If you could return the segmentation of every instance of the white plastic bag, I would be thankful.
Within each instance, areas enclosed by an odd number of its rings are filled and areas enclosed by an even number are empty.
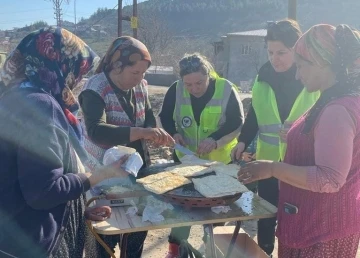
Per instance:
[[[228,212],[232,209],[228,206],[217,206],[215,207],[211,207],[212,212],[217,213],[215,214],[226,213]]]
[[[132,206],[127,209],[126,214],[130,216],[131,217],[133,217],[137,214],[138,210],[138,209],[134,201],[132,199],[130,202],[131,205]]]
[[[147,203],[143,212],[142,219],[143,222],[148,221],[154,223],[160,222],[164,220],[165,218],[161,214],[166,210],[173,210],[174,208],[171,204],[163,202],[157,199],[152,196],[148,196],[150,197],[147,197]]]
[[[131,154],[127,161],[121,166],[125,169],[124,170],[135,176],[136,178],[139,171],[143,165],[143,161],[139,153],[138,152],[134,152],[136,153]]]
[[[135,149],[123,146],[116,146],[107,150],[104,155],[103,162],[104,165],[109,165],[117,161],[123,156],[128,154],[132,154],[136,152],[136,150]]]
[[[134,175],[136,178],[139,171],[143,164],[143,161],[139,153],[137,153],[135,149],[121,146],[122,147],[115,147],[108,149],[105,153],[103,160],[103,164],[105,165],[109,165],[119,160],[122,156],[130,154],[130,156],[126,162],[122,165],[122,168],[130,174]]]

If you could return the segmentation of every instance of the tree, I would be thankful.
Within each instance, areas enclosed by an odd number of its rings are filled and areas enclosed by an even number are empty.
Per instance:
[[[35,22],[30,25],[26,25],[25,27],[18,29],[18,32],[29,32],[41,29],[42,28],[44,28],[48,26],[48,24],[44,21],[40,20]]]
[[[139,29],[139,38],[147,47],[151,53],[158,51],[163,51],[170,45],[173,40],[173,36],[165,22],[157,13],[145,13],[140,16]]]

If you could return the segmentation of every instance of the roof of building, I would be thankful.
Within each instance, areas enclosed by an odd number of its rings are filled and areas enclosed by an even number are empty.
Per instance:
[[[172,66],[150,66],[146,73],[153,74],[174,74],[174,70]]]
[[[267,30],[265,29],[261,29],[259,30],[245,31],[241,32],[229,33],[226,35],[231,36],[252,36],[265,37],[267,33]]]

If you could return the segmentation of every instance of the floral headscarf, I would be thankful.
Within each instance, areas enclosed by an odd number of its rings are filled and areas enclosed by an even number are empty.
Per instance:
[[[89,72],[93,64],[94,60],[97,56],[81,39],[67,30],[60,28],[50,27],[32,33],[26,36],[7,59],[4,64],[1,76],[5,86],[9,88],[18,86],[22,81],[29,81],[36,87],[40,88],[51,94],[63,107],[72,111],[77,108],[77,103],[71,92],[71,91],[82,78],[82,76]]]
[[[37,88],[42,90],[53,96],[63,109],[65,115],[71,126],[70,133],[70,139],[75,149],[82,159],[86,160],[86,153],[81,146],[82,138],[82,129],[79,122],[73,114],[79,109],[78,103],[72,92],[77,83],[81,80],[82,76],[89,72],[99,58],[82,40],[67,30],[57,27],[49,27],[31,33],[24,38],[6,60],[2,70],[0,74],[3,86],[0,90],[0,96],[4,93],[13,88]]]
[[[98,57],[81,39],[67,30],[57,27],[49,27],[34,32],[26,36],[9,56],[6,60],[0,75],[4,85],[3,92],[15,87],[32,87],[41,89],[53,96],[58,102],[63,109],[66,116],[69,122],[74,129],[77,136],[81,139],[81,129],[75,116],[71,114],[79,109],[78,103],[72,92],[77,83],[81,80],[83,75],[87,74],[93,66]]]
[[[360,76],[360,33],[346,25],[340,25],[336,27],[326,24],[320,24],[312,27],[299,39],[294,48],[296,53],[303,59],[320,66],[331,65],[334,69],[335,72],[345,72],[349,80],[356,79]]]
[[[144,60],[149,62],[149,67],[151,63],[151,57],[149,52],[146,46],[140,41],[136,39],[129,36],[124,36],[118,38],[114,40],[97,68],[96,73],[108,72],[115,67],[120,67],[122,68],[138,61]]]
[[[320,24],[312,27],[299,39],[294,48],[296,54],[305,60],[319,66],[330,66],[336,75],[336,81],[335,85],[324,91],[322,93],[319,99],[306,115],[305,126],[302,132],[306,134],[310,132],[322,109],[332,100],[346,96],[360,96],[360,35],[359,31],[354,30],[347,25],[340,25],[336,27],[326,24]]]

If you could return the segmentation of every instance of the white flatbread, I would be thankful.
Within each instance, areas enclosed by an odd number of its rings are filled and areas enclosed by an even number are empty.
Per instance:
[[[220,165],[212,166],[212,168],[216,173],[218,175],[226,175],[230,176],[234,178],[237,178],[238,171],[239,171],[241,167],[239,165],[235,164],[230,164],[228,165]]]
[[[225,175],[213,175],[200,178],[193,178],[192,180],[194,184],[194,188],[201,194],[205,197],[210,198],[220,197],[225,196],[233,195],[237,193],[250,191],[246,187],[237,180],[232,177]]]
[[[193,155],[184,155],[180,160],[182,164],[191,165],[199,165],[206,166],[219,165],[223,164],[223,163],[216,161],[212,161],[201,159]]]
[[[151,182],[153,183],[145,184],[143,185],[145,189],[151,192],[158,194],[162,194],[182,186],[188,184],[192,183],[191,182],[190,180],[182,176],[174,174],[171,174],[173,175],[161,179],[161,180]]]
[[[204,175],[209,173],[214,172],[214,169],[210,167],[196,165],[192,165],[182,164],[180,165],[169,167],[166,169],[164,169],[168,172],[172,173],[186,177],[192,177]]]
[[[173,176],[173,173],[167,172],[161,172],[156,174],[150,175],[140,179],[137,179],[136,182],[142,184],[148,184],[164,179],[164,178]]]

